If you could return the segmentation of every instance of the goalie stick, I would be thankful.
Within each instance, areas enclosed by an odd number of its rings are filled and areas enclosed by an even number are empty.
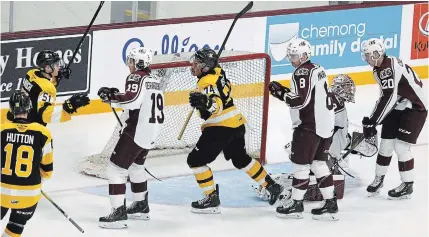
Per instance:
[[[250,10],[253,6],[253,1],[251,1],[235,16],[231,26],[218,52],[218,56],[219,60],[222,52],[231,33],[238,19]],[[194,112],[194,107],[189,113],[187,118],[181,130],[177,139],[180,141],[188,124]]]
[[[70,217],[51,199],[42,189],[41,191],[42,195],[52,204],[54,205],[56,209],[62,213],[81,233],[84,233],[84,230]]]

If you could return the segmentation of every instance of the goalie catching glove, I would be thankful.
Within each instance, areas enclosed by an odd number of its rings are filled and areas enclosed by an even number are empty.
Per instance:
[[[63,110],[70,114],[71,114],[76,112],[78,108],[88,105],[90,102],[90,100],[87,94],[85,93],[79,93],[74,95],[68,99],[64,101],[63,106]]]
[[[207,111],[211,113],[212,113],[217,110],[217,105],[215,101],[213,99],[214,96],[218,96],[213,94],[209,96],[200,92],[191,92],[189,98],[190,105],[195,108],[199,110]]]
[[[101,98],[102,102],[107,103],[109,103],[111,99],[111,95],[119,92],[119,90],[117,88],[101,87],[97,93],[100,98]]]

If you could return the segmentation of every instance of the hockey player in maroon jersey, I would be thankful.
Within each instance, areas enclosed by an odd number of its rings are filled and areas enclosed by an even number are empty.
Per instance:
[[[127,62],[130,72],[126,80],[125,89],[125,93],[119,93],[119,89],[103,87],[99,89],[98,94],[103,101],[111,104],[112,107],[121,108],[127,110],[129,117],[125,122],[126,126],[123,130],[118,142],[110,158],[107,170],[107,174],[109,181],[109,194],[112,207],[112,213],[107,216],[98,218],[100,227],[109,228],[127,228],[127,218],[149,220],[149,210],[146,172],[144,166],[146,157],[150,149],[154,148],[155,140],[164,121],[164,115],[163,111],[164,101],[163,86],[160,78],[152,76],[150,66],[153,56],[153,52],[149,49],[142,47],[132,50],[127,57]],[[128,175],[130,179],[133,202],[128,208],[125,204],[125,198],[126,184]]]
[[[388,199],[409,198],[413,191],[413,185],[414,179],[413,175],[414,163],[414,159],[411,150],[411,144],[415,144],[426,120],[427,114],[427,102],[424,96],[423,84],[416,73],[406,64],[398,58],[386,55],[384,43],[380,39],[374,38],[368,40],[364,45],[362,53],[362,59],[366,61],[373,69],[373,74],[375,79],[381,90],[380,96],[371,115],[363,119],[364,134],[366,139],[375,136],[377,133],[376,126],[382,124],[380,145],[376,163],[375,179],[367,188],[368,194],[371,196],[379,193],[383,185],[384,179],[394,151],[398,155],[398,166],[402,183],[397,187],[388,192]]]
[[[304,210],[303,201],[304,197],[309,185],[309,179],[310,169],[314,172],[324,199],[320,207],[316,208],[311,211],[314,219],[320,219],[337,220],[336,215],[338,211],[337,203],[334,193],[333,178],[326,163],[331,142],[331,138],[334,130],[334,113],[333,106],[327,83],[327,78],[324,68],[310,61],[311,51],[311,46],[306,40],[300,39],[295,39],[287,46],[287,57],[296,70],[292,73],[291,88],[284,87],[279,83],[274,81],[270,83],[269,88],[271,94],[275,97],[285,102],[290,108],[291,117],[294,130],[291,148],[292,153],[290,158],[293,164],[293,179],[292,198],[282,205],[277,208],[277,216],[287,218],[303,218],[302,214]]]

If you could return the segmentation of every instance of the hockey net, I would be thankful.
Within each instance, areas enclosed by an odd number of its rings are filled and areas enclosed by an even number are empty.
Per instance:
[[[200,136],[202,119],[194,112],[181,140],[178,140],[178,135],[189,113],[192,109],[189,104],[189,91],[196,89],[197,78],[191,75],[189,60],[193,53],[183,53],[168,55],[158,55],[154,57],[154,61],[151,67],[154,74],[163,78],[165,89],[164,124],[155,143],[156,148],[149,152],[148,158],[166,156],[189,153],[194,147]],[[270,78],[271,61],[267,54],[232,51],[224,51],[220,60],[220,64],[232,84],[232,96],[237,107],[243,114],[247,120],[246,129],[246,150],[253,158],[260,159],[261,163],[265,163],[265,148],[268,108],[268,85]],[[118,141],[121,128],[118,124],[101,153],[85,157],[78,165],[79,171],[85,174],[102,178],[106,178],[105,171],[110,157]],[[127,113],[123,112],[120,117],[123,125],[128,117]]]

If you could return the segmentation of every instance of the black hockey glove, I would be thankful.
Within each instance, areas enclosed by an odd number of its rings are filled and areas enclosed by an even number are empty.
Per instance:
[[[285,87],[278,82],[277,81],[273,81],[269,83],[269,88],[270,94],[279,99],[282,101],[286,100],[284,99],[286,93],[290,92],[290,89],[286,87]]]
[[[78,108],[88,105],[90,102],[90,100],[87,94],[85,93],[79,93],[74,95],[68,99],[63,103],[63,108],[67,113],[71,114],[76,112]]]
[[[368,139],[374,137],[376,134],[377,136],[376,123],[372,121],[367,117],[364,117],[362,121],[363,129],[363,131],[365,139]]]
[[[109,103],[111,99],[111,95],[119,92],[120,91],[116,88],[101,87],[98,92],[98,96],[102,99],[103,102],[108,103]]]
[[[189,101],[191,106],[200,110],[205,110],[211,106],[208,106],[208,105],[211,100],[209,102],[209,98],[204,94],[200,92],[191,92],[189,97]]]
[[[58,75],[57,78],[61,79],[59,80],[65,79],[69,79],[72,72],[70,68],[62,68],[58,71]]]

